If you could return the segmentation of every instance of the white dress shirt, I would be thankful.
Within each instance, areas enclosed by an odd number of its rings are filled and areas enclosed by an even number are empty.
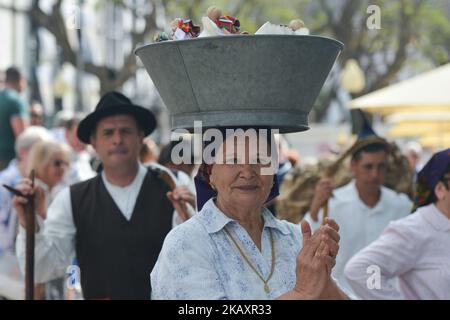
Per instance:
[[[78,153],[71,149],[70,156],[70,166],[69,175],[68,179],[71,184],[87,180],[93,177],[97,174],[92,168],[90,164],[91,156],[87,151],[82,151]]]
[[[328,216],[336,221],[340,227],[340,248],[336,260],[336,264],[332,273],[342,287],[351,291],[344,276],[344,269],[347,262],[359,251],[377,239],[389,222],[406,216],[411,212],[412,206],[411,202],[405,194],[399,194],[392,190],[382,186],[380,199],[376,205],[372,208],[368,207],[360,198],[355,185],[355,181],[351,181],[350,183],[333,191],[333,196],[329,201],[329,205]],[[310,223],[313,230],[317,230],[321,225],[323,213],[321,209],[318,216],[318,222],[314,222],[309,214],[306,214],[305,219]]]
[[[37,220],[39,226],[39,230],[35,238],[35,279],[37,283],[45,282],[60,277],[64,275],[67,267],[71,264],[72,259],[75,253],[75,240],[76,228],[73,219],[70,192],[68,187],[61,191],[50,205],[47,211],[47,217],[44,222],[39,216]],[[140,164],[138,173],[132,183],[125,187],[121,187],[113,185],[107,180],[104,173],[102,173],[102,178],[106,188],[117,206],[126,219],[130,220],[139,192],[148,169]],[[16,251],[20,266],[22,271],[24,271],[25,263],[25,232],[24,228],[20,227],[16,243]]]
[[[13,194],[5,188],[4,189],[3,184],[14,187],[21,181],[22,177],[17,165],[17,160],[12,160],[6,169],[0,172],[0,257],[4,251],[13,251],[17,230],[17,216],[14,210],[12,203]]]
[[[351,259],[345,269],[345,275],[356,294],[365,299],[450,299],[450,219],[437,209],[434,203],[419,209],[408,217],[390,223],[381,236],[374,242]],[[373,271],[368,272],[368,267],[374,265],[380,268],[379,287],[374,286],[375,282]],[[392,281],[398,279],[398,286]]]

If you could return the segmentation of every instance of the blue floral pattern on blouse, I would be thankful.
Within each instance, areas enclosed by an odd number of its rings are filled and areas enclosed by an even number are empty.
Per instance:
[[[257,247],[243,227],[220,211],[211,198],[199,213],[186,222],[173,229],[166,238],[157,262],[151,274],[152,294],[152,299],[208,299],[212,300],[225,299],[243,300],[248,299],[274,299],[294,288],[296,277],[296,259],[302,245],[302,237],[299,225],[276,219],[268,209],[264,208],[262,214],[264,221],[261,252]],[[226,233],[223,228],[226,227],[239,244],[253,265],[265,280],[268,277],[271,269],[272,257],[269,227],[272,231],[275,249],[275,270],[268,284],[270,292],[266,294],[263,282],[247,263]]]

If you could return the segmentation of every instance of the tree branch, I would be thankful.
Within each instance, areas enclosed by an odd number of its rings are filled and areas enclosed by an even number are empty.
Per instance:
[[[156,19],[156,9],[154,8],[151,13],[147,14],[145,18],[146,23],[144,29],[139,33],[133,34],[132,39],[132,50],[125,59],[124,65],[119,72],[113,84],[114,87],[118,87],[122,85],[127,81],[131,74],[135,73],[137,69],[136,57],[134,53],[134,49],[141,43],[144,42],[146,36],[153,30],[157,30]]]
[[[325,13],[328,19],[327,25],[328,24],[333,30],[335,26],[334,22],[334,18],[333,13],[330,7],[329,8],[325,0],[320,0],[319,2],[320,6]]]
[[[123,67],[118,71],[113,70],[106,66],[102,66],[96,65],[90,62],[84,62],[84,71],[98,77],[100,81],[102,94],[103,92],[122,86],[137,69],[136,58],[134,54],[134,50],[140,43],[144,42],[145,38],[151,30],[156,30],[156,11],[154,8],[151,13],[147,14],[144,18],[146,22],[144,29],[140,32],[136,33],[132,33],[132,49],[125,59]],[[39,6],[39,1],[33,1],[33,4],[27,13],[34,18],[38,25],[48,30],[55,38],[58,45],[61,49],[63,54],[64,60],[77,67],[77,53],[71,46],[64,19],[61,12],[62,0],[57,0],[52,7],[52,14],[46,14]]]
[[[407,58],[407,46],[410,42],[412,37],[412,32],[413,18],[414,16],[420,8],[423,2],[423,0],[417,2],[414,8],[413,13],[407,13],[406,5],[405,4],[405,0],[401,0],[401,6],[399,31],[398,42],[398,47],[393,60],[387,67],[387,71],[382,75],[376,79],[376,80],[367,90],[367,92],[373,91],[381,88],[387,86],[401,69],[403,65]]]

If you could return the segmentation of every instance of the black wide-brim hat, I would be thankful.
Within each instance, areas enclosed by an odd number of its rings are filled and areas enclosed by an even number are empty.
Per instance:
[[[125,114],[134,116],[139,126],[144,132],[145,136],[146,136],[152,133],[156,126],[156,120],[152,112],[145,108],[132,103],[131,100],[124,95],[116,91],[112,91],[103,95],[96,107],[94,111],[84,118],[79,124],[77,135],[80,141],[89,145],[92,133],[95,129],[98,121],[106,117],[121,114]]]

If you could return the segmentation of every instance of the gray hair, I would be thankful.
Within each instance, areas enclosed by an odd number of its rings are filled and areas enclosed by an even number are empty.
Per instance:
[[[30,152],[27,165],[28,169],[27,171],[29,172],[33,169],[37,170],[37,174],[39,174],[40,170],[49,164],[52,158],[57,154],[61,153],[67,162],[70,162],[70,149],[66,144],[58,142],[52,139],[48,140],[44,140],[34,144]]]
[[[82,112],[76,112],[70,117],[66,119],[62,126],[66,128],[66,130],[68,130],[72,129],[72,127],[79,124],[86,116],[86,114]]]
[[[26,129],[20,134],[16,140],[15,144],[15,148],[16,154],[19,154],[19,151],[24,150],[30,150],[33,145],[39,141],[43,141],[52,140],[52,137],[47,129],[43,127],[37,126],[31,126]]]

